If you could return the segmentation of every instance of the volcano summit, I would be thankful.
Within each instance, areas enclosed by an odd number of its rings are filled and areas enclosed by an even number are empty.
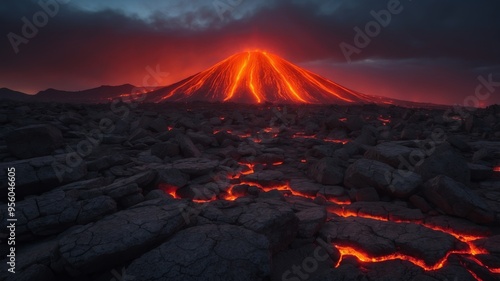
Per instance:
[[[173,102],[205,101],[214,102],[259,103],[265,102],[282,103],[329,104],[376,103],[384,102],[379,98],[370,96],[355,92],[318,75],[303,69],[287,61],[276,55],[261,51],[253,51],[236,54],[224,60],[204,71],[175,84],[148,94],[149,101],[158,102],[168,101]]]

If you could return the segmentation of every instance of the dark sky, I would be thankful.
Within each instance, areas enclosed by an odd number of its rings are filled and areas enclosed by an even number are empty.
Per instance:
[[[31,93],[50,88],[69,90],[80,90],[104,85],[116,85],[128,83],[140,86],[153,68],[170,75],[160,77],[159,83],[166,85],[190,76],[237,52],[259,49],[275,53],[292,62],[360,92],[414,101],[454,104],[462,104],[466,101],[480,101],[481,105],[500,103],[500,0],[376,0],[288,0],[57,0],[2,0],[0,7],[0,33],[4,35],[0,41],[0,86]],[[355,47],[356,26],[363,30],[374,20],[372,13],[387,10],[389,4],[394,4],[390,20],[378,32],[374,29],[369,43],[359,47],[348,62],[340,47],[343,42]],[[480,85],[479,76],[492,80],[491,86],[480,88],[480,99],[474,98],[476,88]],[[58,10],[49,16],[38,3],[57,3]],[[40,26],[36,32],[29,31],[23,36],[24,19]]]

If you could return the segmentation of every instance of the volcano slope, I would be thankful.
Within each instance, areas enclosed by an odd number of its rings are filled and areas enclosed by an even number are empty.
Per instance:
[[[173,85],[148,94],[148,101],[155,102],[161,102],[165,101],[174,102],[202,101],[209,102],[260,103],[267,102],[281,104],[301,103],[306,104],[342,104],[365,103],[390,103],[389,99],[378,98],[358,93],[301,68],[287,61],[276,55],[260,51],[253,51],[236,54],[224,60],[204,71]]]

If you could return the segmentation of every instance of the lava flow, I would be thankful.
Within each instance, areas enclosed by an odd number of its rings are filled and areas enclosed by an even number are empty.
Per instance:
[[[261,51],[254,51],[236,54],[218,63],[212,67],[180,82],[148,94],[149,101],[158,102],[168,101],[175,102],[197,101],[220,102],[254,103],[258,104],[266,102],[278,103],[333,104],[372,103],[380,103],[381,99],[358,93],[322,77],[301,68],[275,55]]]
[[[476,263],[494,274],[500,273],[500,268],[493,268],[486,266],[474,256],[484,254],[488,254],[488,251],[477,247],[473,242],[474,241],[485,237],[482,236],[460,233],[451,229],[446,229],[435,225],[431,225],[421,221],[409,220],[391,220],[387,218],[378,216],[357,213],[353,211],[343,209],[331,210],[329,211],[341,217],[356,217],[381,221],[385,222],[404,223],[415,223],[432,230],[442,232],[452,236],[469,246],[467,250],[457,250],[448,252],[445,257],[435,264],[431,265],[426,264],[423,260],[418,259],[414,257],[398,253],[385,256],[374,257],[367,254],[362,251],[352,247],[332,244],[334,247],[338,249],[341,255],[336,267],[340,266],[342,261],[345,256],[352,256],[362,262],[369,262],[374,263],[393,260],[404,260],[412,263],[427,271],[437,270],[443,268],[450,256],[454,254],[459,255],[463,255],[469,257]]]
[[[358,213],[347,209],[351,202],[342,200],[335,198],[330,198],[326,200],[334,204],[330,205],[329,212],[338,216],[346,218],[351,217],[355,217],[380,221],[385,222],[414,224],[418,224],[423,227],[450,235],[454,237],[459,241],[467,245],[465,249],[449,251],[444,257],[434,264],[427,264],[424,260],[399,252],[383,256],[371,256],[360,249],[334,242],[331,244],[340,252],[340,258],[335,267],[339,267],[346,256],[351,256],[364,263],[377,263],[386,261],[397,260],[407,261],[421,268],[426,271],[434,271],[443,268],[452,255],[458,255],[465,258],[486,269],[493,274],[500,274],[500,269],[489,267],[484,264],[476,256],[489,253],[484,249],[477,247],[473,242],[484,237],[484,236],[461,233],[452,229],[434,225],[418,220],[391,219],[387,217]],[[207,200],[191,200],[196,203],[204,203],[220,199],[222,200],[233,201],[244,195],[233,194],[233,189],[238,185],[244,185],[253,186],[265,192],[275,190],[284,192],[286,196],[296,196],[313,200],[319,197],[300,193],[290,187],[289,183],[278,184],[270,186],[264,186],[258,183],[244,180],[243,176],[250,175],[255,173],[255,164],[239,162],[240,167],[235,174],[228,175],[228,179],[238,183],[231,184],[225,193]],[[175,191],[175,187],[163,184],[160,188],[173,197],[179,199]],[[471,269],[467,269],[476,280],[480,280]],[[281,161],[270,165],[274,166],[281,165]]]

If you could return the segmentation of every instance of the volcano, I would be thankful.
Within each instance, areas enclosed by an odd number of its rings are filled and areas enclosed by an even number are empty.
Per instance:
[[[276,55],[261,51],[253,51],[236,54],[220,62],[208,69],[175,84],[148,94],[149,101],[156,102],[186,102],[197,101],[220,102],[251,103],[260,103],[269,102],[273,103],[336,104],[371,103],[392,103],[387,99],[370,96],[356,92],[311,72],[301,68],[287,61]]]

